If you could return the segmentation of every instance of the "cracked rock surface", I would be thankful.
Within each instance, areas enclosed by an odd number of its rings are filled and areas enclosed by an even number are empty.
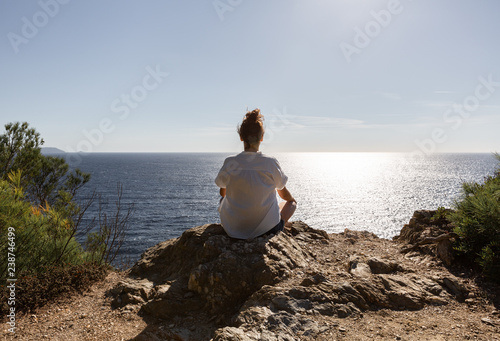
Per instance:
[[[439,260],[427,254],[402,254],[396,242],[380,239],[371,233],[346,230],[344,233],[327,235],[324,231],[314,229],[301,222],[295,222],[285,232],[244,241],[228,238],[220,225],[204,225],[186,231],[181,237],[158,244],[145,252],[140,260],[130,271],[129,277],[112,290],[114,308],[138,311],[146,316],[176,321],[175,328],[155,334],[161,339],[216,340],[305,340],[327,339],[335,333],[345,334],[335,321],[339,319],[362,319],[368,314],[382,310],[395,312],[416,311],[458,304],[471,293],[468,283],[442,268]],[[185,321],[197,322],[195,329]]]

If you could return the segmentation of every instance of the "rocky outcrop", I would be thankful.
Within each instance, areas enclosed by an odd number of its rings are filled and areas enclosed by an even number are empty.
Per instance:
[[[364,311],[383,308],[398,310],[416,310],[428,305],[446,305],[454,295],[464,296],[468,290],[453,276],[442,278],[427,278],[411,273],[399,272],[404,270],[399,265],[372,258],[363,263],[359,260],[349,262],[349,272],[354,275],[351,280],[340,282],[333,282],[318,274],[304,278],[300,284],[292,288],[276,286],[264,286],[247,300],[234,320],[233,326],[217,330],[213,340],[274,340],[273,335],[278,340],[296,340],[297,336],[310,336],[319,334],[330,327],[318,323],[314,316],[361,317]],[[241,334],[245,337],[236,336]]]
[[[394,237],[393,239],[403,244],[402,252],[406,253],[417,250],[437,257],[442,260],[444,264],[451,265],[453,261],[452,242],[450,241],[458,236],[452,232],[454,227],[449,220],[444,216],[452,210],[447,209],[443,211],[433,210],[423,210],[415,211],[409,223],[403,227],[399,235]]]
[[[139,305],[144,312],[162,318],[167,318],[200,309],[228,318],[237,311],[245,299],[265,285],[272,285],[290,276],[292,269],[306,266],[308,256],[295,239],[283,233],[261,237],[251,240],[238,240],[229,238],[224,232],[221,226],[212,224],[197,227],[184,232],[181,237],[161,243],[147,250],[130,271],[130,280],[122,282],[113,292],[116,297],[112,304],[116,307],[123,307],[130,304]],[[301,229],[304,238],[328,237],[327,235],[299,224],[296,228]]]
[[[342,318],[350,316],[362,318],[364,312],[378,309],[417,310],[429,305],[444,305],[457,298],[466,297],[467,288],[460,280],[450,274],[419,274],[400,258],[393,259],[356,252],[346,258],[337,251],[351,252],[366,243],[389,245],[390,241],[379,240],[374,234],[346,230],[343,234],[330,236],[323,231],[314,229],[301,222],[296,222],[285,232],[248,240],[236,240],[228,237],[220,225],[204,225],[185,231],[181,237],[161,243],[147,250],[142,256],[140,261],[131,268],[129,277],[113,289],[113,306],[119,309],[138,310],[144,314],[170,321],[182,318],[169,332],[163,331],[163,338],[214,340],[281,340],[314,339],[330,327],[323,321],[329,317]],[[182,321],[196,321],[200,324],[211,325],[210,334],[202,337]],[[340,239],[335,246],[331,245],[333,237]],[[349,245],[349,249],[341,249],[341,245]],[[336,264],[342,264],[335,273]]]

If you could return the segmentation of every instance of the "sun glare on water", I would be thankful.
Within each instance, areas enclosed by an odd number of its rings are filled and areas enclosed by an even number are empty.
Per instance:
[[[318,220],[322,226],[312,226],[339,233],[339,226],[355,229],[370,229],[371,226],[359,225],[360,217],[365,217],[364,221],[375,221],[379,219],[378,215],[388,217],[399,214],[401,210],[409,210],[405,207],[400,207],[401,203],[394,202],[396,197],[389,194],[403,191],[394,176],[401,177],[412,164],[401,162],[401,155],[388,153],[290,153],[278,157],[286,174],[290,176],[287,186],[291,191],[301,195],[302,207],[308,207],[303,218],[311,222]],[[385,207],[382,214],[379,207]],[[373,210],[367,209],[373,206]],[[380,230],[380,234],[386,233]]]

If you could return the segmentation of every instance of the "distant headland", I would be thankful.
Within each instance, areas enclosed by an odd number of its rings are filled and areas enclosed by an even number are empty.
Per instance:
[[[53,147],[42,147],[41,150],[42,154],[46,155],[53,154],[62,154],[66,153],[66,152],[60,149]]]

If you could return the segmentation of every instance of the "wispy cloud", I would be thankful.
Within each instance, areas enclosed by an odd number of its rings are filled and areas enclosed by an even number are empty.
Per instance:
[[[280,118],[287,129],[310,129],[308,130],[317,129],[331,129],[335,128],[346,129],[394,129],[411,126],[415,123],[410,122],[404,123],[371,123],[363,120],[341,117],[319,116],[297,115],[287,115]]]
[[[272,131],[279,132],[284,129],[293,130],[319,131],[325,129],[406,129],[441,127],[449,126],[450,123],[444,120],[442,114],[448,109],[453,108],[453,102],[447,101],[419,101],[418,103],[425,107],[443,108],[432,114],[424,111],[420,114],[382,114],[378,116],[394,116],[405,117],[404,122],[392,123],[369,122],[365,120],[334,116],[324,116],[294,115],[276,110],[269,114],[265,115],[265,119],[266,131]],[[215,125],[197,128],[190,131],[202,136],[208,136],[212,137],[226,135],[232,135],[236,134],[236,124],[219,124]],[[485,112],[480,115],[479,111],[466,120],[472,124],[492,124],[497,123],[499,118],[491,111],[496,110],[500,110],[500,105],[480,105]]]
[[[490,115],[473,115],[465,120],[468,124],[486,127],[489,126],[497,126],[500,122],[500,118],[498,115],[492,114],[488,114]]]
[[[375,94],[390,100],[398,101],[402,99],[402,96],[399,94],[391,92],[375,92]]]
[[[416,104],[425,107],[432,107],[447,108],[451,107],[454,103],[453,101],[440,101],[422,100],[418,100],[413,102]]]
[[[445,90],[437,90],[433,92],[436,94],[450,94],[454,93],[453,91]]]
[[[202,127],[198,127],[191,130],[191,131],[196,133],[197,135],[210,136],[214,136],[226,134],[235,134],[236,130],[236,126],[223,124],[225,125],[219,125]]]
[[[276,113],[265,115],[265,120],[266,130],[280,131],[284,128],[289,129],[298,129],[296,130],[309,129],[338,128],[364,128],[365,123],[361,120],[337,117],[319,116],[296,115],[280,114]],[[224,124],[220,124],[211,126],[201,127],[190,130],[196,134],[202,136],[212,136],[231,135],[236,133],[236,125]]]
[[[422,100],[418,100],[413,102],[414,103],[421,106],[425,107],[438,108],[442,108],[443,110],[452,109],[457,105],[463,105],[463,103],[458,101],[438,101]],[[479,104],[477,110],[500,110],[500,104]]]
[[[293,115],[289,115],[285,116],[288,122],[285,122],[291,126],[294,126],[298,128],[307,127],[353,127],[363,125],[365,121],[359,120],[339,117],[317,116]]]
[[[500,110],[500,105],[480,105],[480,108],[489,109],[496,110]]]

